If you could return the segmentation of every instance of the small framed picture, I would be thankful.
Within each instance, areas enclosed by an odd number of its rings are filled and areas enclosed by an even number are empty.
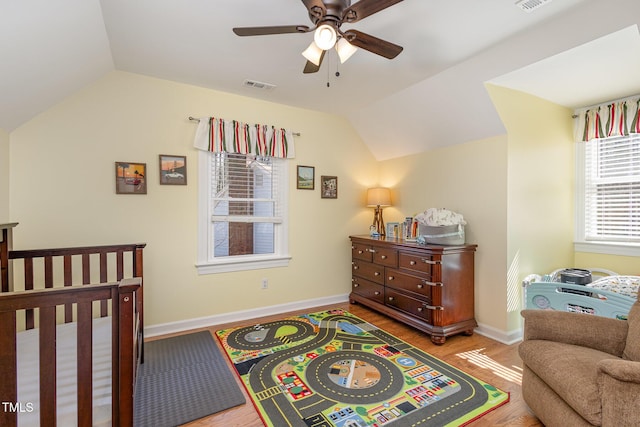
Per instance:
[[[116,194],[147,194],[146,167],[146,163],[124,162],[115,162],[115,170]]]
[[[315,168],[311,166],[307,166],[297,165],[297,189],[314,190],[315,186]]]
[[[396,238],[396,239],[401,237],[400,223],[396,222],[388,222],[386,225],[386,237],[389,238]]]
[[[159,154],[160,184],[163,185],[187,185],[187,161],[186,156]]]
[[[337,176],[321,176],[321,198],[337,199],[338,189],[338,180]]]

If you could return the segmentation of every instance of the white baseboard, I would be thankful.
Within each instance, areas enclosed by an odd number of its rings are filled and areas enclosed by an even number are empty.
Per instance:
[[[343,303],[348,301],[348,294],[343,294],[282,304],[209,316],[155,325],[149,326],[144,328],[144,333],[147,338],[156,336],[182,332],[189,330],[240,321],[304,309],[333,304]]]
[[[479,334],[487,337],[507,345],[515,344],[522,340],[523,333],[523,329],[514,330],[510,332],[506,332],[490,326],[483,324],[479,323],[478,327],[474,331]]]

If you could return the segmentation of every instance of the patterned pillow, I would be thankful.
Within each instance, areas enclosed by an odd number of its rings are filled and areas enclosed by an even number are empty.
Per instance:
[[[597,280],[587,285],[589,287],[614,292],[631,297],[638,300],[638,293],[640,286],[640,276],[615,276],[608,276]]]

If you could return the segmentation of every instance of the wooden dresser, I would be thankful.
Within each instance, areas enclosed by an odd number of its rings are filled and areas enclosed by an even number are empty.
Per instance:
[[[424,245],[391,238],[372,238],[368,236],[350,236],[352,244],[352,291],[350,295],[350,303],[359,303],[414,327],[430,335],[434,344],[443,344],[448,336],[460,333],[471,335],[477,324],[474,317],[474,255],[477,245]]]

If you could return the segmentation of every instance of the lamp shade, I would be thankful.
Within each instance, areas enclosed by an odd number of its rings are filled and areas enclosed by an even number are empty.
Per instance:
[[[324,51],[318,47],[313,40],[306,50],[301,53],[304,57],[318,67],[320,64],[320,60]]]
[[[358,48],[349,43],[345,38],[340,38],[335,46],[339,57],[342,64],[353,55],[358,49]]]
[[[391,206],[391,200],[390,189],[381,187],[371,188],[367,190],[367,206]]]
[[[320,49],[325,50],[331,49],[335,45],[337,38],[337,34],[335,29],[331,25],[325,24],[321,24],[315,31],[314,36],[314,40],[316,44]]]

